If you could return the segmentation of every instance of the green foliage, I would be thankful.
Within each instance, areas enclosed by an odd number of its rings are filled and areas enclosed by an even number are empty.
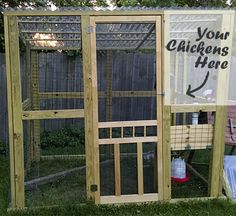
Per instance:
[[[7,207],[8,207],[8,202],[9,184],[9,166],[8,162],[5,157],[4,157],[0,155],[0,215],[5,215]]]
[[[181,6],[196,7],[200,6],[207,7],[224,7],[228,6],[227,2],[229,1],[225,0],[204,0],[206,1],[198,0],[114,0],[114,4],[118,6],[140,6],[153,7],[157,7],[157,6],[161,7],[166,6],[164,7],[177,6]],[[234,1],[236,0],[231,0]]]
[[[42,149],[51,148],[56,148],[75,147],[79,147],[79,149],[84,153],[85,143],[84,129],[75,129],[65,128],[58,131],[44,131],[41,135],[41,147]]]
[[[65,7],[69,6],[76,7],[82,7],[89,6],[87,7],[100,6],[108,6],[106,2],[106,0],[99,0],[95,1],[91,0],[79,0],[81,1],[75,0],[54,0],[52,1],[56,6],[61,7]]]
[[[6,143],[0,140],[0,155],[6,155]]]

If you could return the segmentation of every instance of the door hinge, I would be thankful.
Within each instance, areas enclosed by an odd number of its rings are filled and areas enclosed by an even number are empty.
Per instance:
[[[94,184],[90,186],[92,187],[90,188],[91,190],[91,192],[96,192],[98,190],[98,186]]]
[[[89,34],[93,33],[94,31],[94,26],[88,26],[86,30],[86,33]]]

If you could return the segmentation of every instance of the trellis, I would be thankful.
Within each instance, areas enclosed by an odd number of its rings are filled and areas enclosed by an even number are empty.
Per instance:
[[[71,8],[52,11],[42,9],[36,10],[10,10],[5,12],[4,17],[6,48],[7,82],[8,94],[9,128],[11,180],[11,208],[21,208],[25,207],[24,182],[25,169],[24,164],[23,133],[22,121],[27,121],[30,128],[30,120],[34,120],[33,127],[33,140],[29,140],[32,144],[29,149],[31,157],[28,167],[32,161],[40,161],[40,124],[39,120],[44,119],[73,118],[85,118],[86,166],[86,177],[87,197],[93,199],[97,203],[141,202],[149,201],[166,200],[171,199],[171,177],[170,172],[171,150],[183,150],[187,148],[196,149],[203,149],[212,146],[212,157],[209,184],[209,197],[217,197],[222,195],[222,178],[224,147],[224,134],[226,114],[226,106],[221,105],[227,98],[227,89],[224,85],[228,79],[226,71],[218,71],[217,93],[216,98],[220,105],[214,104],[171,104],[170,69],[170,53],[164,49],[166,43],[172,38],[181,39],[190,38],[198,24],[207,26],[210,22],[217,23],[222,20],[221,26],[226,30],[231,31],[233,27],[234,11],[228,10],[175,10],[153,9],[137,9],[97,10],[85,10],[78,8]],[[39,92],[38,81],[38,73],[37,50],[79,50],[82,49],[83,59],[84,92]],[[112,55],[111,50],[135,50],[141,48],[145,50],[156,48],[157,73],[156,82],[158,88],[154,91],[112,91],[111,67]],[[157,97],[157,120],[111,122],[112,118],[112,97],[152,97]],[[121,195],[120,176],[120,157],[119,146],[123,143],[137,143],[138,183],[138,194],[132,195]],[[115,178],[115,196],[100,196],[99,157],[99,148],[101,144],[114,144]],[[143,173],[142,142],[158,142],[158,160],[157,167],[158,179],[157,183],[158,193],[145,194],[143,190]],[[84,109],[56,110],[39,110],[39,98],[84,98]],[[184,113],[184,120],[187,112],[215,112],[215,124],[181,126],[175,125],[176,119],[176,113]],[[97,90],[96,54],[97,50],[108,50],[107,60],[111,63],[106,66],[107,74],[107,83],[106,92]],[[28,84],[27,89],[27,99],[22,102],[20,73],[20,62],[19,37],[25,43],[26,47]],[[98,97],[106,98],[106,106],[108,110],[106,114],[106,122],[98,122]],[[146,130],[147,126],[157,126],[157,136],[146,136]],[[99,130],[103,128],[109,129],[111,136],[104,138],[99,138]],[[125,138],[123,133],[125,127],[133,128],[133,137]],[[121,128],[121,138],[112,138],[112,128]],[[144,133],[142,137],[135,137],[135,127],[144,127]],[[176,69],[175,82],[178,83],[178,69]],[[184,68],[184,82],[186,82],[186,68]],[[177,84],[174,91],[178,95]],[[190,18],[195,13],[195,19]],[[178,55],[174,59],[178,62]],[[174,123],[171,127],[171,118]],[[95,25],[98,24],[95,32]],[[170,17],[175,14],[175,18]],[[171,25],[175,27],[171,29]],[[232,43],[232,39],[228,43]]]

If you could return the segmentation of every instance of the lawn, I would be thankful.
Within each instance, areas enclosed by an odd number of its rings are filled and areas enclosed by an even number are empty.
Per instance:
[[[136,215],[143,216],[141,215],[166,216],[178,215],[185,216],[194,215],[206,216],[204,215],[223,216],[232,216],[236,215],[236,204],[235,204],[228,200],[213,200],[205,201],[185,202],[181,202],[173,204],[169,203],[156,203],[137,205],[123,205],[119,206],[107,205],[100,205],[98,206],[88,203],[81,205],[69,205],[72,203],[60,207],[42,208],[28,208],[27,210],[15,211],[6,211],[8,204],[8,191],[9,187],[8,168],[8,164],[7,160],[2,157],[0,159],[0,215],[3,216],[70,216],[80,216],[91,215],[95,216],[97,215],[108,216],[112,215],[117,216]],[[64,197],[66,199],[68,198]]]

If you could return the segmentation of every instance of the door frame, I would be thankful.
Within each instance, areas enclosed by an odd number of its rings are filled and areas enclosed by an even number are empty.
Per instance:
[[[164,140],[163,137],[163,129],[167,128],[170,124],[164,125],[163,122],[163,112],[167,112],[164,106],[164,87],[163,58],[163,23],[162,25],[163,18],[161,15],[151,16],[133,16],[129,15],[125,16],[89,16],[86,18],[86,22],[82,20],[82,27],[84,34],[82,41],[85,40],[90,45],[85,48],[89,47],[90,51],[83,51],[83,54],[90,55],[90,73],[88,81],[90,82],[91,90],[89,98],[92,100],[92,106],[91,110],[94,113],[87,117],[92,121],[91,128],[94,128],[92,141],[89,145],[86,145],[86,164],[87,170],[86,177],[87,193],[88,197],[93,199],[97,204],[102,203],[116,203],[139,202],[163,200],[170,197],[170,178],[168,178],[168,174],[170,171],[170,167],[165,165],[166,164],[162,162],[170,159],[166,154],[167,152],[164,144],[168,143],[168,139]],[[100,196],[100,178],[99,155],[99,141],[98,132],[99,128],[98,115],[97,67],[96,51],[97,53],[96,44],[96,23],[126,23],[131,22],[137,23],[140,22],[148,22],[156,24],[156,75],[156,82],[157,86],[156,90],[157,108],[157,113],[158,119],[156,120],[157,132],[158,136],[156,141],[158,142],[157,161],[157,182],[158,194],[129,195],[109,196]],[[89,135],[88,131],[86,128],[87,133],[86,137]],[[86,99],[86,89],[85,91],[85,101]],[[84,71],[88,71],[88,67]],[[88,144],[89,140],[87,140],[86,144]],[[84,37],[87,33],[87,38]],[[85,80],[85,87],[86,85],[86,78]],[[85,110],[86,108],[86,101],[85,103]],[[88,74],[84,75],[88,77]],[[86,119],[86,113],[84,118]]]

